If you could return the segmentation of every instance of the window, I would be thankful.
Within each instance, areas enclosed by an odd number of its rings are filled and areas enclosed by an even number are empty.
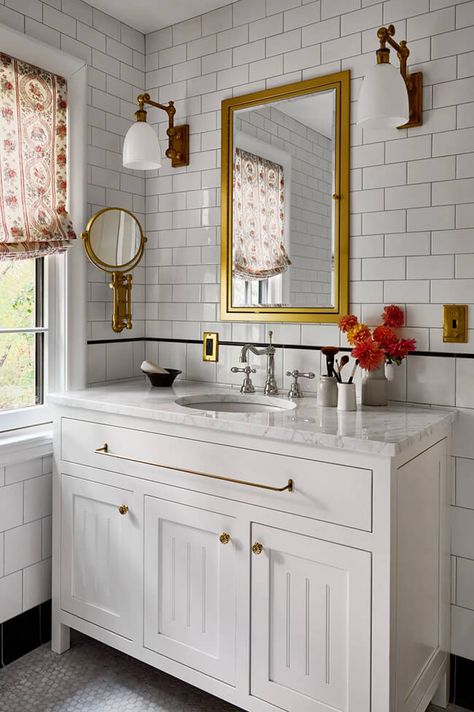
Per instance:
[[[0,261],[0,412],[35,406],[43,403],[44,381],[43,371],[45,338],[43,286],[44,282],[44,258],[17,261]]]

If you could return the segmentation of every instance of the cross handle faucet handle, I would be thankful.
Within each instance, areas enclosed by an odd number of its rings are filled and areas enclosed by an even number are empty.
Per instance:
[[[302,377],[303,378],[314,379],[316,375],[312,372],[298,372],[300,371],[296,369],[293,371],[287,371],[286,374],[287,376],[292,377],[297,381],[297,379]]]
[[[299,383],[298,382],[298,378],[302,377],[304,378],[313,379],[316,375],[312,372],[308,372],[306,373],[300,372],[296,369],[293,371],[287,371],[286,375],[293,378],[294,380],[291,384],[290,389],[288,393],[288,397],[290,400],[304,397]]]
[[[248,375],[251,373],[256,373],[256,369],[249,366],[247,366],[243,368],[236,367],[232,367],[231,370],[232,373],[246,373],[244,374]]]

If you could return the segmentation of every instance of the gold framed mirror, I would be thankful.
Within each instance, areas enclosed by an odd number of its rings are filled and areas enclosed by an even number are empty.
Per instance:
[[[110,286],[114,291],[112,328],[115,333],[132,328],[132,279],[131,270],[138,265],[143,255],[146,239],[139,221],[133,213],[122,208],[111,208],[100,209],[90,219],[82,236],[84,247],[89,260],[100,270],[112,275]]]
[[[335,322],[349,309],[349,188],[350,106],[350,71],[345,71],[229,99],[222,101],[222,197],[221,284],[221,319],[234,321]]]

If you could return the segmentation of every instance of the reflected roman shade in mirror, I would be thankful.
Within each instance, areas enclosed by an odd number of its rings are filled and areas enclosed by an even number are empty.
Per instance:
[[[284,179],[282,166],[264,158],[236,148],[235,154],[233,178],[233,225],[234,241],[233,272],[235,276],[245,280],[262,280],[285,272],[291,263],[285,248],[283,239],[285,215],[284,196]]]
[[[66,209],[67,181],[66,149],[67,145],[67,89],[65,79],[32,65],[4,54],[0,54],[0,259],[20,259],[44,256],[48,254],[64,251],[75,235],[71,221]]]

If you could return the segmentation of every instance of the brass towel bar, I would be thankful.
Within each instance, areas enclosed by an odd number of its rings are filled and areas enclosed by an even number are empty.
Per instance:
[[[156,467],[162,467],[167,469],[217,480],[237,484],[268,490],[276,492],[293,491],[293,480],[289,479],[286,485],[282,487],[274,487],[269,485],[257,483],[206,473],[168,465],[154,463],[148,461],[140,460],[109,452],[107,442],[101,447],[94,450],[98,454],[118,459]]]

